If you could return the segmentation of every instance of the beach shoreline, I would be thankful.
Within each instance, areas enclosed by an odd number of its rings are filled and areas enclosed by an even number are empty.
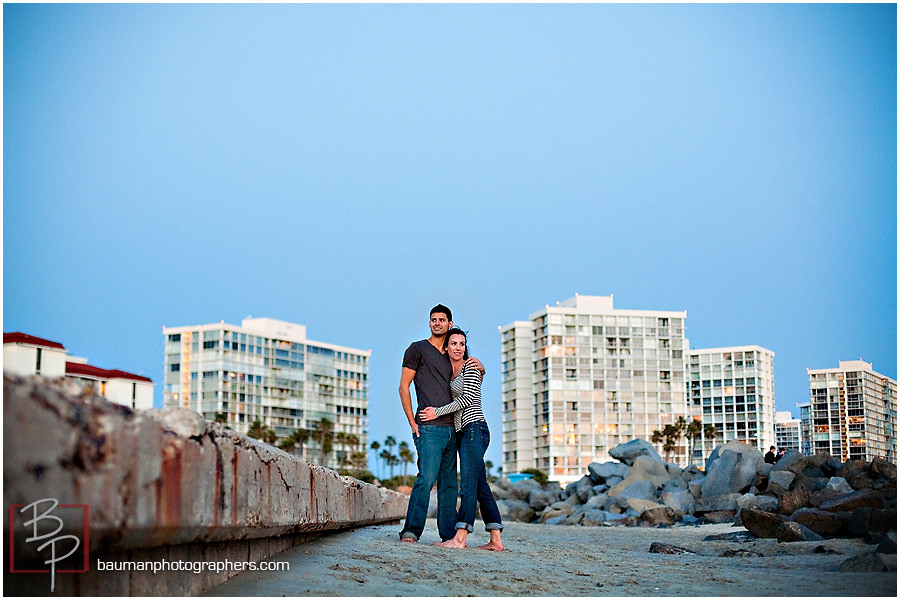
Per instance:
[[[710,597],[715,596],[770,596],[823,597],[846,596],[897,597],[896,555],[881,556],[892,564],[893,572],[839,572],[839,566],[850,557],[875,550],[858,539],[833,539],[816,542],[779,543],[773,539],[752,538],[743,527],[725,524],[657,528],[614,526],[587,527],[510,522],[505,524],[503,553],[477,549],[489,539],[480,521],[469,538],[471,547],[462,550],[446,549],[432,545],[439,540],[432,518],[418,544],[403,544],[397,540],[401,525],[381,525],[330,534],[269,558],[289,562],[289,572],[243,572],[202,596],[536,596],[540,597],[583,596],[643,597],[652,596]],[[684,548],[694,554],[666,554],[649,552],[653,542]],[[706,541],[705,537],[724,534],[730,539]]]

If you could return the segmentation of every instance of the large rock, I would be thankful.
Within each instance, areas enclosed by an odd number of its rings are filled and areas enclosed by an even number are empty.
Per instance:
[[[776,492],[776,493],[789,491],[791,484],[797,476],[794,472],[786,470],[773,470],[769,473],[768,480],[768,490]]]
[[[868,534],[883,534],[889,531],[896,531],[897,521],[897,514],[896,509],[879,509],[868,506],[864,506],[855,509],[849,516],[848,530],[851,537],[862,537]],[[847,513],[833,513],[842,515]]]
[[[523,500],[509,499],[497,500],[498,508],[502,518],[509,521],[531,522],[534,518],[536,514],[534,510],[528,503]]]
[[[650,481],[633,481],[617,493],[614,497],[617,504],[624,508],[628,506],[631,499],[651,500],[655,502],[657,495],[657,490],[655,485]]]
[[[759,538],[776,538],[778,527],[788,519],[782,515],[778,514],[761,511],[753,508],[748,508],[741,511],[740,517],[741,521],[745,528]]]
[[[778,526],[776,530],[776,539],[780,542],[815,541],[821,541],[825,538],[800,523],[791,521],[785,521]]]
[[[738,507],[737,501],[742,495],[737,493],[732,494],[725,494],[717,496],[704,496],[695,501],[695,513],[701,514],[703,513],[721,511],[736,511]]]
[[[860,507],[867,506],[881,509],[886,508],[884,496],[881,492],[865,489],[863,489],[848,495],[821,503],[819,507],[823,510],[834,512],[851,512]]]
[[[897,469],[896,465],[880,457],[876,457],[871,462],[869,470],[869,476],[873,479],[884,479],[896,481],[897,477]]]
[[[838,568],[839,571],[846,572],[879,572],[889,570],[888,566],[877,552],[868,552],[850,558],[844,561]]]
[[[672,491],[665,491],[660,494],[660,499],[661,503],[673,509],[676,516],[679,517],[685,514],[692,514],[695,510],[695,500],[691,493],[685,489]]]
[[[600,464],[595,462],[588,465],[589,476],[596,483],[600,483],[605,482],[609,477],[617,476],[623,479],[628,476],[631,469],[628,465],[621,463],[608,462]]]
[[[778,506],[778,499],[772,496],[747,493],[741,496],[737,500],[737,505],[742,510],[746,508],[753,508],[767,512],[777,512]]]
[[[634,465],[636,459],[640,456],[646,456],[661,462],[663,461],[651,444],[644,440],[640,439],[634,439],[630,441],[619,445],[609,450],[608,454],[612,457],[629,466]]]
[[[671,507],[664,506],[658,506],[642,511],[639,518],[649,526],[668,525],[672,525],[675,521],[675,514]]]
[[[804,486],[799,486],[793,490],[783,493],[779,499],[779,512],[786,515],[792,514],[799,509],[808,506],[810,501],[810,494]]]
[[[763,455],[754,447],[738,442],[731,442],[715,449],[708,463],[707,475],[701,491],[703,496],[714,496],[732,493],[745,493],[754,482],[758,468],[764,461]]]
[[[827,537],[835,537],[846,531],[849,519],[849,514],[845,513],[834,513],[814,508],[801,508],[792,514],[790,519],[807,527],[820,535]]]
[[[610,489],[609,493],[611,497],[616,497],[631,484],[638,481],[647,481],[651,482],[658,488],[665,484],[670,478],[666,465],[663,461],[656,460],[648,456],[641,455],[636,458],[628,477],[617,485]]]
[[[526,500],[531,507],[537,512],[544,510],[547,507],[560,500],[560,493],[557,491],[551,490],[531,489]]]

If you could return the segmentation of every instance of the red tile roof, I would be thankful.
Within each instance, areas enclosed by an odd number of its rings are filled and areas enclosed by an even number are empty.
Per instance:
[[[109,370],[85,364],[70,362],[66,362],[66,374],[82,375],[99,379],[126,379],[130,380],[152,382],[151,378],[125,372],[120,370]]]
[[[62,344],[20,332],[3,332],[3,344],[16,343],[54,348],[65,349]]]

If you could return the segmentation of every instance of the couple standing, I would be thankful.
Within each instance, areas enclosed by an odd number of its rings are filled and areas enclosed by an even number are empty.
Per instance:
[[[491,540],[480,548],[491,550],[503,550],[500,532],[503,528],[498,507],[486,479],[484,456],[490,440],[489,430],[481,408],[481,383],[485,368],[479,360],[468,356],[465,332],[453,326],[451,309],[440,304],[431,309],[429,320],[430,338],[410,344],[404,355],[399,392],[403,409],[409,422],[417,452],[417,477],[410,496],[404,527],[400,534],[401,542],[417,542],[424,529],[432,486],[437,483],[437,523],[441,541],[435,545],[453,548],[464,548],[467,535],[474,530],[476,503],[480,504],[481,514]],[[460,510],[456,511],[457,489],[456,456],[460,457]],[[417,412],[413,413],[410,391],[411,382],[416,388]]]

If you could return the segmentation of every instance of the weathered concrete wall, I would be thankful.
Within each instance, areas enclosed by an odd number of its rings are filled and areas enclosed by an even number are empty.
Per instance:
[[[320,532],[399,520],[405,515],[407,496],[341,476],[329,469],[308,463],[275,448],[203,420],[196,412],[180,409],[134,411],[108,402],[98,396],[82,394],[67,381],[4,374],[4,509],[54,497],[62,504],[89,505],[91,574],[56,574],[57,595],[180,595],[196,593],[236,573],[93,573],[97,558],[105,560],[205,560],[204,556],[258,561]],[[48,575],[6,575],[4,586],[6,594],[48,593]],[[79,526],[68,523],[61,533],[76,533]],[[5,526],[9,540],[9,517]]]

